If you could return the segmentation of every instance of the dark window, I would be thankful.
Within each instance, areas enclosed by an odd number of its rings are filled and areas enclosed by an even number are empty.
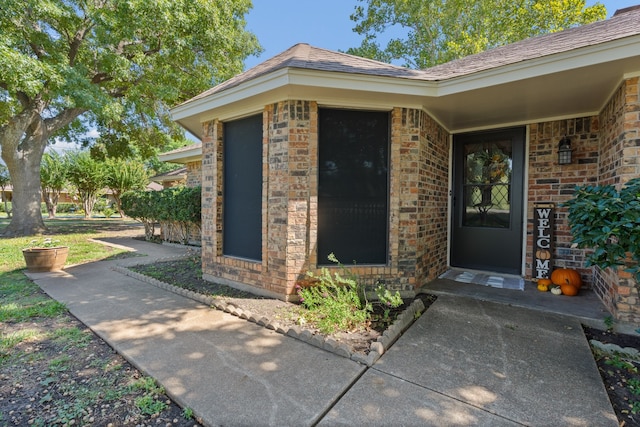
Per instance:
[[[386,264],[388,257],[388,245],[389,117],[389,113],[323,109],[319,111],[318,249],[318,264],[330,264],[326,257],[333,252],[342,264]]]
[[[227,255],[261,261],[262,238],[262,114],[250,117],[225,123],[224,128],[224,150],[223,168],[224,172],[223,183],[224,190],[223,199],[223,253]]]

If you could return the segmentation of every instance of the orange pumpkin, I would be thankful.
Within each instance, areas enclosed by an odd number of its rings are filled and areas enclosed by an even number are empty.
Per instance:
[[[562,284],[564,285],[560,285],[561,289],[563,295],[572,296],[574,296],[578,294],[578,287],[570,284]]]
[[[567,284],[572,285],[579,289],[582,284],[581,278],[579,274],[576,270],[564,268],[560,268],[553,271],[551,275],[551,279],[553,283],[557,285],[563,285]]]
[[[540,278],[539,280],[538,278],[537,284],[540,285],[549,286],[553,284],[552,280],[548,278]]]

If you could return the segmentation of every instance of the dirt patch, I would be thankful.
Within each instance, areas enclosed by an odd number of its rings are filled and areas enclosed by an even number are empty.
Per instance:
[[[601,351],[592,345],[595,360],[611,402],[621,426],[627,427],[640,426],[640,359],[621,353]],[[640,337],[584,327],[585,334],[588,340],[596,340],[604,344],[613,344],[621,348],[632,348],[640,351]]]
[[[41,318],[19,323],[0,323],[3,339],[13,336],[27,333],[35,337],[24,341],[7,351],[0,352],[0,425],[15,426],[85,425],[106,426],[135,426],[154,425],[183,427],[199,425],[194,419],[186,419],[183,415],[183,409],[173,402],[150,378],[146,377],[79,321],[68,313],[54,318]]]

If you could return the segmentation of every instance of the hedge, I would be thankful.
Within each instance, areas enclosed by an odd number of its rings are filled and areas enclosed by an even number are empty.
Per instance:
[[[187,243],[189,238],[189,229],[193,226],[200,227],[201,219],[201,187],[175,187],[164,189],[160,191],[131,191],[122,195],[122,208],[126,215],[142,222],[145,228],[145,239],[152,240],[155,233],[155,224],[160,223],[168,230],[173,229],[174,233],[167,234],[179,236],[180,243]]]

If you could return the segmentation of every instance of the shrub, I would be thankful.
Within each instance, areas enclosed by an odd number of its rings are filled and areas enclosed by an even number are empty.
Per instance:
[[[125,193],[122,197],[122,207],[126,215],[143,222],[145,229],[145,235],[148,241],[152,239],[155,231],[155,223],[160,222],[170,235],[175,235],[183,243],[187,243],[189,236],[189,230],[191,226],[199,227],[201,222],[201,187],[174,187],[155,192],[136,191]]]
[[[611,185],[603,186],[592,186],[576,187],[575,196],[564,204],[568,209],[568,217],[574,244],[581,248],[593,248],[594,252],[587,254],[587,265],[595,265],[603,269],[611,267],[625,266],[627,271],[635,275],[636,281],[640,284],[640,223],[640,177],[627,182],[619,191]]]
[[[332,333],[340,330],[344,331],[357,329],[369,323],[372,307],[370,303],[364,303],[360,298],[361,293],[358,287],[357,278],[344,269],[332,252],[327,258],[341,267],[341,271],[346,272],[345,277],[338,272],[331,274],[326,267],[322,268],[319,275],[315,275],[311,272],[306,274],[317,281],[317,286],[298,288],[298,293],[301,303],[308,309],[307,320],[315,324],[322,333]]]

